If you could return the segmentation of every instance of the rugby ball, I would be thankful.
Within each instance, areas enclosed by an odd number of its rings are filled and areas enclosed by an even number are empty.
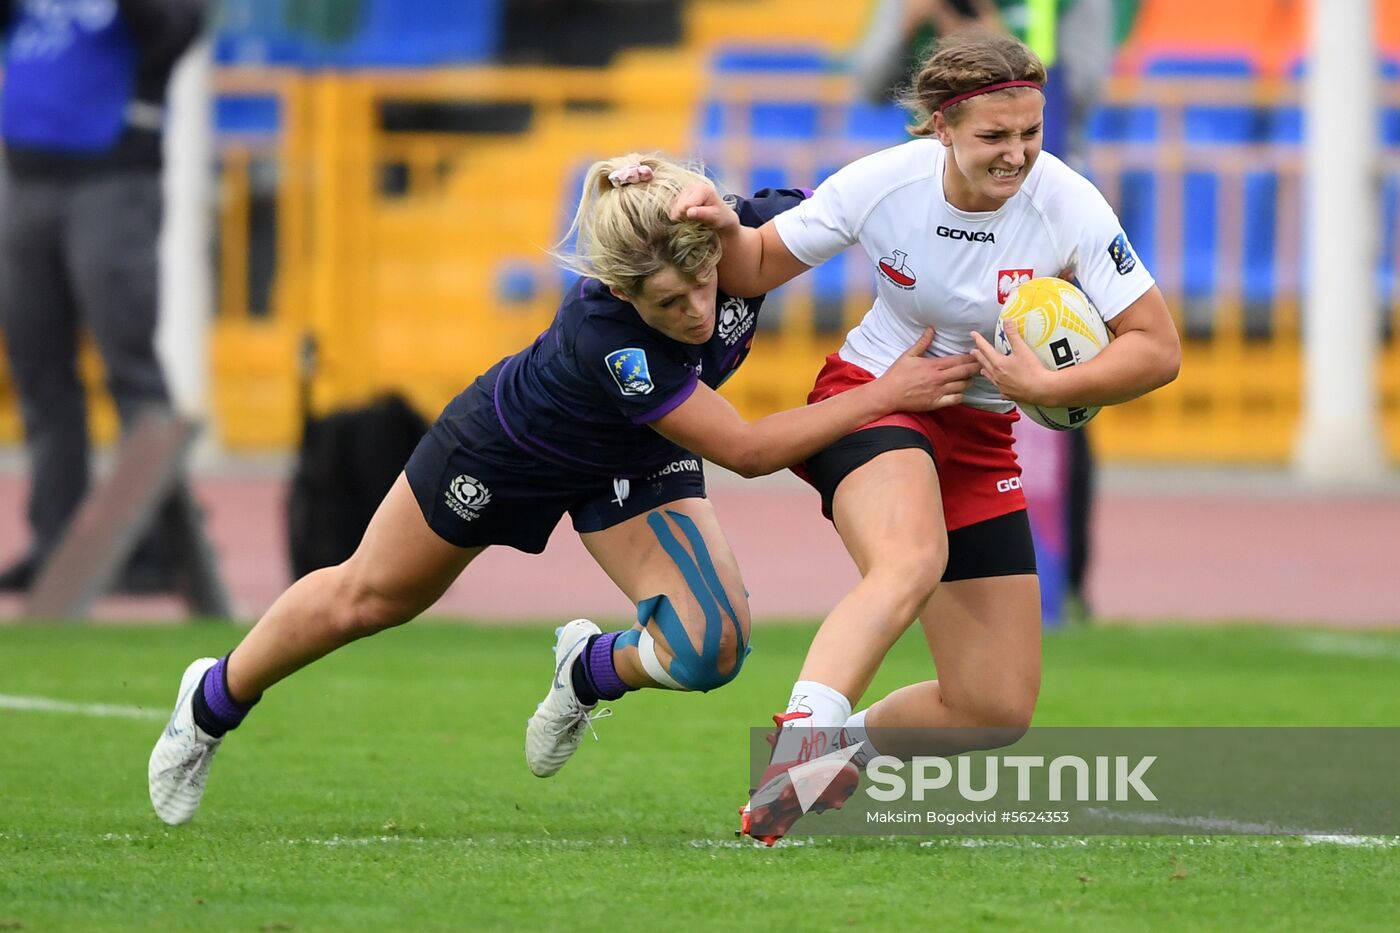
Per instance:
[[[1049,370],[1059,370],[1086,362],[1098,354],[1110,339],[1103,319],[1088,297],[1073,283],[1054,277],[1040,277],[1024,282],[1011,293],[1001,311],[994,334],[996,348],[1005,355],[1010,355],[1011,347],[1006,336],[1008,328],[1015,327],[1031,349]],[[1098,413],[1099,407],[1049,407],[1018,403],[1021,412],[1037,423],[1055,430],[1072,430],[1083,426]]]

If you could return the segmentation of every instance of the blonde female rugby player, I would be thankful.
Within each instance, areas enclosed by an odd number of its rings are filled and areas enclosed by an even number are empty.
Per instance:
[[[670,220],[677,195],[690,185],[710,186],[701,174],[661,158],[631,155],[594,164],[587,173],[575,224],[577,249],[560,259],[584,276],[563,301],[551,326],[529,347],[492,367],[446,407],[377,511],[357,551],[346,563],[309,574],[283,594],[229,656],[196,660],[183,675],[174,712],[149,761],[150,798],[160,819],[173,824],[189,821],[200,803],[213,753],[266,689],[348,642],[408,621],[431,606],[484,549],[498,544],[538,554],[565,512],[593,557],[637,607],[637,623],[627,631],[603,634],[590,620],[575,620],[559,629],[548,692],[528,723],[526,763],[541,778],[556,773],[578,747],[598,702],[644,687],[707,691],[736,677],[748,650],[750,619],[740,572],[705,493],[702,457],[747,475],[765,474],[804,459],[870,419],[898,410],[922,411],[956,404],[977,366],[971,357],[924,358],[932,335],[919,335],[882,378],[827,402],[747,422],[714,390],[742,364],[750,348],[763,298],[732,297],[716,288],[719,235],[699,222]],[[738,223],[755,227],[801,202],[804,192],[765,189],[726,208]]]

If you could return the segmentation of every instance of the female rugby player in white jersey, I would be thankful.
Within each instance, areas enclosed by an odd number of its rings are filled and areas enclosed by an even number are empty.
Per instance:
[[[753,798],[744,829],[761,838],[776,839],[800,814],[784,771],[826,747],[820,730],[961,727],[993,731],[964,739],[968,748],[1012,742],[1031,722],[1041,677],[1039,585],[1011,431],[1015,400],[1049,406],[1101,406],[1133,399],[1174,379],[1181,353],[1172,319],[1154,280],[1134,254],[1111,208],[1092,184],[1041,148],[1045,67],[1023,43],[1002,34],[974,33],[947,39],[920,66],[908,101],[926,116],[911,132],[919,138],[861,159],[833,174],[808,200],[757,228],[746,228],[712,193],[696,187],[677,202],[677,212],[719,228],[723,245],[719,286],[737,296],[765,293],[858,242],[874,269],[879,289],[873,307],[819,374],[809,401],[825,399],[878,377],[926,326],[935,327],[934,356],[973,352],[983,370],[958,405],[929,413],[878,418],[813,457],[799,470],[814,486],[864,579],[829,613],[812,645],[780,724],[773,764]],[[1031,277],[1072,274],[1094,302],[1115,338],[1094,361],[1050,373],[1018,337],[1005,358],[989,342],[1001,306],[1014,286]],[[938,668],[939,679],[906,686],[851,716],[887,651],[918,617]],[[829,794],[849,793],[854,783],[836,781]],[[879,747],[879,754],[911,754],[920,750]]]

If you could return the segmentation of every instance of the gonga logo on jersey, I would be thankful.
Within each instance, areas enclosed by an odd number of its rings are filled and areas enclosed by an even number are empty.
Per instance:
[[[623,348],[608,354],[604,359],[610,373],[624,395],[632,396],[649,394],[655,387],[650,378],[648,364],[645,352],[639,348]]]
[[[464,520],[470,521],[480,516],[481,511],[491,500],[491,493],[483,483],[470,475],[462,474],[455,478],[450,485],[446,499],[447,503],[454,513]]]
[[[1120,275],[1126,275],[1135,268],[1137,261],[1124,233],[1120,232],[1108,246],[1108,252]]]
[[[915,286],[917,279],[915,272],[907,266],[907,253],[900,250],[894,250],[891,256],[882,257],[878,263],[879,270],[886,279],[898,287],[905,290],[912,290]]]
[[[1004,305],[1013,291],[1022,284],[1034,278],[1034,268],[1020,268],[1018,269],[1003,269],[998,271],[996,280],[997,300],[999,305]]]
[[[717,313],[717,330],[720,337],[726,344],[732,346],[745,331],[754,318],[754,313],[745,298],[729,297],[722,304]]]

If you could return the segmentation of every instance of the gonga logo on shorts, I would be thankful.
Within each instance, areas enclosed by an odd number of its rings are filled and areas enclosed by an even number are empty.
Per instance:
[[[624,395],[647,395],[653,390],[654,385],[650,378],[648,364],[645,352],[639,348],[623,348],[610,353],[604,358],[610,373]]]
[[[451,483],[446,500],[452,511],[464,520],[470,521],[480,516],[481,510],[491,501],[492,495],[485,485],[472,476],[464,474],[455,478]]]

